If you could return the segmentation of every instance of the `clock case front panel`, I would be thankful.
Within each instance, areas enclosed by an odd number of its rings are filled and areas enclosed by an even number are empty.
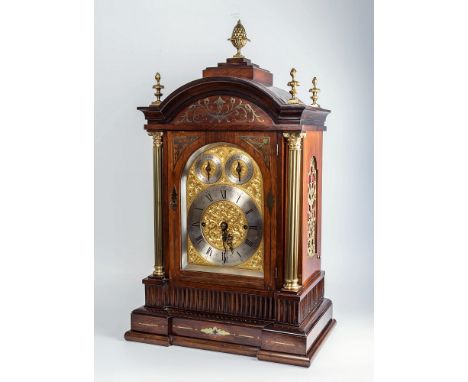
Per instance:
[[[173,344],[254,356],[260,359],[309,367],[312,357],[334,324],[331,301],[324,298],[324,273],[320,267],[321,172],[322,134],[328,110],[303,105],[288,105],[289,93],[271,86],[271,73],[263,82],[243,77],[247,69],[263,71],[246,60],[228,59],[228,64],[220,64],[219,77],[216,68],[209,68],[204,72],[205,78],[186,84],[167,97],[159,107],[140,107],[148,121],[144,128],[149,132],[163,131],[162,200],[162,233],[164,277],[149,276],[143,280],[145,287],[145,306],[132,311],[132,329],[126,333],[125,339],[167,346]],[[255,159],[263,174],[264,194],[264,278],[186,271],[181,268],[182,244],[181,236],[180,180],[187,161],[191,154],[206,144],[228,142],[240,147]],[[305,179],[301,184],[301,222],[299,232],[298,276],[301,287],[296,292],[283,289],[286,269],[286,218],[289,206],[287,198],[288,146],[283,133],[304,133],[304,148],[301,153],[301,179],[304,179],[305,168],[311,157],[316,157],[317,178],[315,255],[311,257],[308,248],[308,219],[303,213],[311,205],[305,195],[309,186]],[[261,136],[269,139],[268,145],[259,145]],[[251,136],[250,142],[241,137]]]
[[[240,135],[234,132],[224,131],[187,132],[169,131],[166,136],[167,148],[164,157],[168,164],[167,168],[173,170],[168,172],[163,191],[165,195],[177,194],[177,201],[172,207],[164,210],[163,220],[168,222],[166,230],[162,232],[166,240],[164,247],[164,260],[168,267],[169,279],[179,284],[186,282],[198,282],[213,285],[260,289],[275,289],[275,267],[271,264],[276,264],[277,238],[276,225],[272,224],[265,225],[265,222],[277,221],[276,201],[278,192],[276,183],[272,183],[273,178],[278,180],[276,154],[276,148],[277,138],[275,133],[251,133]],[[263,178],[263,220],[264,224],[263,231],[264,268],[263,276],[245,276],[238,274],[230,274],[225,272],[235,273],[237,269],[233,267],[222,267],[227,270],[221,274],[217,272],[217,266],[207,266],[205,271],[192,271],[182,269],[183,259],[183,246],[187,244],[183,238],[186,234],[180,222],[185,218],[181,202],[184,192],[181,182],[188,161],[194,152],[210,144],[219,144],[220,142],[231,144],[248,153],[257,163]],[[256,140],[264,140],[270,143],[262,147],[263,153],[258,151],[249,143],[249,139]],[[200,265],[198,269],[204,269]]]

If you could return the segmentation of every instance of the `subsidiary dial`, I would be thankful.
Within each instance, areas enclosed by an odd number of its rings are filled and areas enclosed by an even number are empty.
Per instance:
[[[253,165],[251,159],[246,155],[238,153],[233,155],[226,161],[225,168],[225,172],[230,181],[235,184],[244,184],[252,178],[253,172]]]
[[[204,183],[208,184],[212,184],[218,181],[221,176],[222,171],[222,167],[220,159],[217,156],[210,154],[206,155],[202,155],[197,161],[195,167],[195,172],[198,179]]]

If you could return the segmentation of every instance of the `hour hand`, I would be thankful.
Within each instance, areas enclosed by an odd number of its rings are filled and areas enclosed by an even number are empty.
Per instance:
[[[238,173],[238,177],[240,183],[241,182],[241,178],[242,166],[238,160],[237,164],[236,171]]]

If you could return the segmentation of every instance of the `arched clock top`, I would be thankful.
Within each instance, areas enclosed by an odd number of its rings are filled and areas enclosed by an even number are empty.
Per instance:
[[[137,109],[143,112],[148,122],[147,129],[164,129],[163,124],[182,124],[197,125],[202,122],[217,125],[224,123],[253,124],[271,128],[278,125],[310,125],[316,130],[324,130],[326,117],[330,111],[323,109],[309,106],[302,103],[294,104],[288,104],[289,93],[282,89],[270,86],[251,80],[233,77],[207,77],[187,83],[173,92],[157,106],[140,107]],[[153,128],[151,125],[158,125]]]

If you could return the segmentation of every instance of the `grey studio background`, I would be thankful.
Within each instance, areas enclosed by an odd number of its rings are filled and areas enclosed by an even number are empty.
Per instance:
[[[265,1],[215,1],[95,0],[95,372],[97,381],[153,381],[164,378],[169,381],[237,381],[271,377],[275,380],[305,380],[313,377],[317,381],[372,381],[373,276],[373,5],[371,0]],[[160,71],[164,97],[180,86],[200,77],[203,69],[224,61],[236,52],[227,40],[238,18],[242,20],[251,41],[243,50],[245,56],[274,74],[274,86],[286,88],[291,67],[295,66],[300,83],[299,98],[310,104],[311,78],[318,76],[319,104],[333,111],[327,119],[328,131],[324,133],[322,262],[326,275],[325,295],[332,299],[338,324],[309,369],[258,361],[253,358],[172,346],[168,348],[124,341],[123,334],[129,327],[131,310],[144,303],[142,279],[152,272],[153,260],[152,142],[143,129],[144,117],[135,107],[148,105],[153,99],[154,73]]]

